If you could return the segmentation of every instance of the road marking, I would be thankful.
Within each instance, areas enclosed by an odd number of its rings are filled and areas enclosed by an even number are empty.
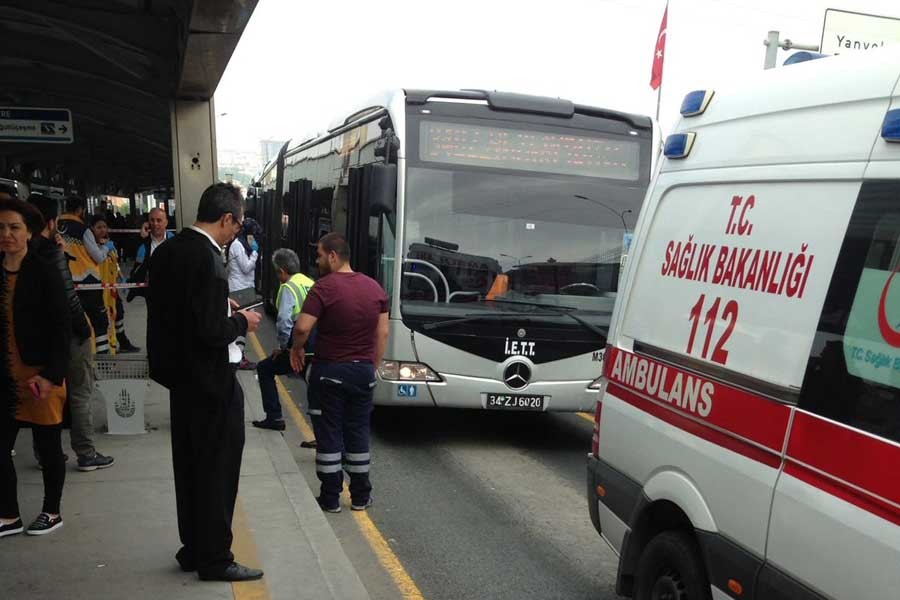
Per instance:
[[[352,515],[360,530],[381,564],[389,574],[398,588],[404,600],[425,600],[421,592],[366,511],[352,511]],[[315,439],[314,433],[309,423],[289,394],[280,377],[276,377],[276,386],[283,403],[292,419],[306,441],[311,441]],[[266,355],[258,338],[254,332],[247,336],[260,360],[264,359]],[[349,491],[345,482],[342,497],[346,508],[350,505]]]
[[[232,545],[232,550],[235,556],[235,561],[252,568],[261,568],[261,563],[258,555],[258,551],[240,498],[238,498],[234,508],[233,523],[234,538]],[[253,581],[232,583],[232,589],[234,600],[271,600],[271,596],[265,579]]]
[[[594,422],[594,417],[592,414],[584,412],[575,413],[580,417],[588,421],[593,424]]]

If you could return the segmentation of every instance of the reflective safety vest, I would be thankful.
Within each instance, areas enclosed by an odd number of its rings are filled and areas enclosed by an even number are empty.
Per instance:
[[[292,319],[296,320],[301,311],[303,304],[311,287],[314,285],[314,281],[302,273],[296,273],[286,282],[280,285],[276,300],[276,310],[280,311],[282,296],[286,289],[294,296],[294,304],[292,312]]]

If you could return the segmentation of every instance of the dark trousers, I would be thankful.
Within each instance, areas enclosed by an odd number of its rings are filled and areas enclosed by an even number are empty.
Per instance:
[[[373,406],[373,392],[376,381],[373,364],[368,363],[314,363],[309,378],[309,389],[310,413],[317,442],[316,457],[316,471],[321,484],[319,501],[324,507],[338,506],[338,498],[343,486],[343,470],[350,475],[350,491],[353,504],[362,505],[368,501],[372,487],[369,479],[370,461],[370,419]]]
[[[0,518],[15,518],[20,516],[17,498],[17,476],[11,455],[20,427],[30,427],[33,431],[34,439],[40,454],[43,468],[44,496],[42,512],[56,514],[60,512],[60,504],[65,478],[65,465],[61,442],[61,426],[45,426],[29,424],[16,421],[8,421],[0,425]]]
[[[172,432],[172,450],[179,532],[183,547],[178,554],[179,562],[195,565],[199,572],[213,572],[226,566],[235,560],[231,552],[232,536],[231,527],[238,486],[245,435],[244,426],[244,401],[241,387],[232,373],[233,391],[224,402],[205,391],[189,387],[172,389],[170,393]]]
[[[275,358],[270,356],[257,364],[257,373],[262,399],[262,404],[268,420],[283,420],[283,414],[276,387],[275,376],[288,374],[292,372],[290,361],[290,350],[284,350]]]
[[[78,296],[89,319],[95,335],[96,349],[96,353],[108,353],[110,348],[108,331],[109,327],[109,321],[108,314],[103,302],[103,290],[78,291]]]

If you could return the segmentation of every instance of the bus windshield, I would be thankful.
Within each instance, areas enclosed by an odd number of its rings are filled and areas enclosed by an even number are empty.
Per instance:
[[[402,306],[404,317],[435,319],[512,310],[528,310],[535,316],[534,307],[563,308],[584,314],[609,315],[612,309],[622,269],[649,176],[649,168],[638,167],[638,144],[647,141],[594,138],[585,142],[583,138],[530,131],[536,137],[527,144],[491,139],[489,127],[471,127],[443,143],[429,143],[424,130],[430,124],[422,122],[417,155],[409,163],[406,188]],[[541,150],[556,143],[555,164]],[[530,132],[518,131],[513,134],[527,136]]]

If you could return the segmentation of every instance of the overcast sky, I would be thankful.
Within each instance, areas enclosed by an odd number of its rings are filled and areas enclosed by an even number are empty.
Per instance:
[[[649,86],[652,58],[665,0],[455,0],[441,3],[430,0],[343,0],[260,0],[215,94],[218,148],[255,151],[261,138],[286,139],[321,131],[344,110],[387,88],[493,89],[566,98],[581,103],[651,115],[655,114],[657,95]],[[820,43],[825,8],[836,8],[900,18],[900,0],[670,0],[660,122],[664,133],[675,124],[681,99],[688,90],[717,86],[763,68],[767,31],[774,30],[799,43]],[[779,50],[779,64],[790,54]]]

